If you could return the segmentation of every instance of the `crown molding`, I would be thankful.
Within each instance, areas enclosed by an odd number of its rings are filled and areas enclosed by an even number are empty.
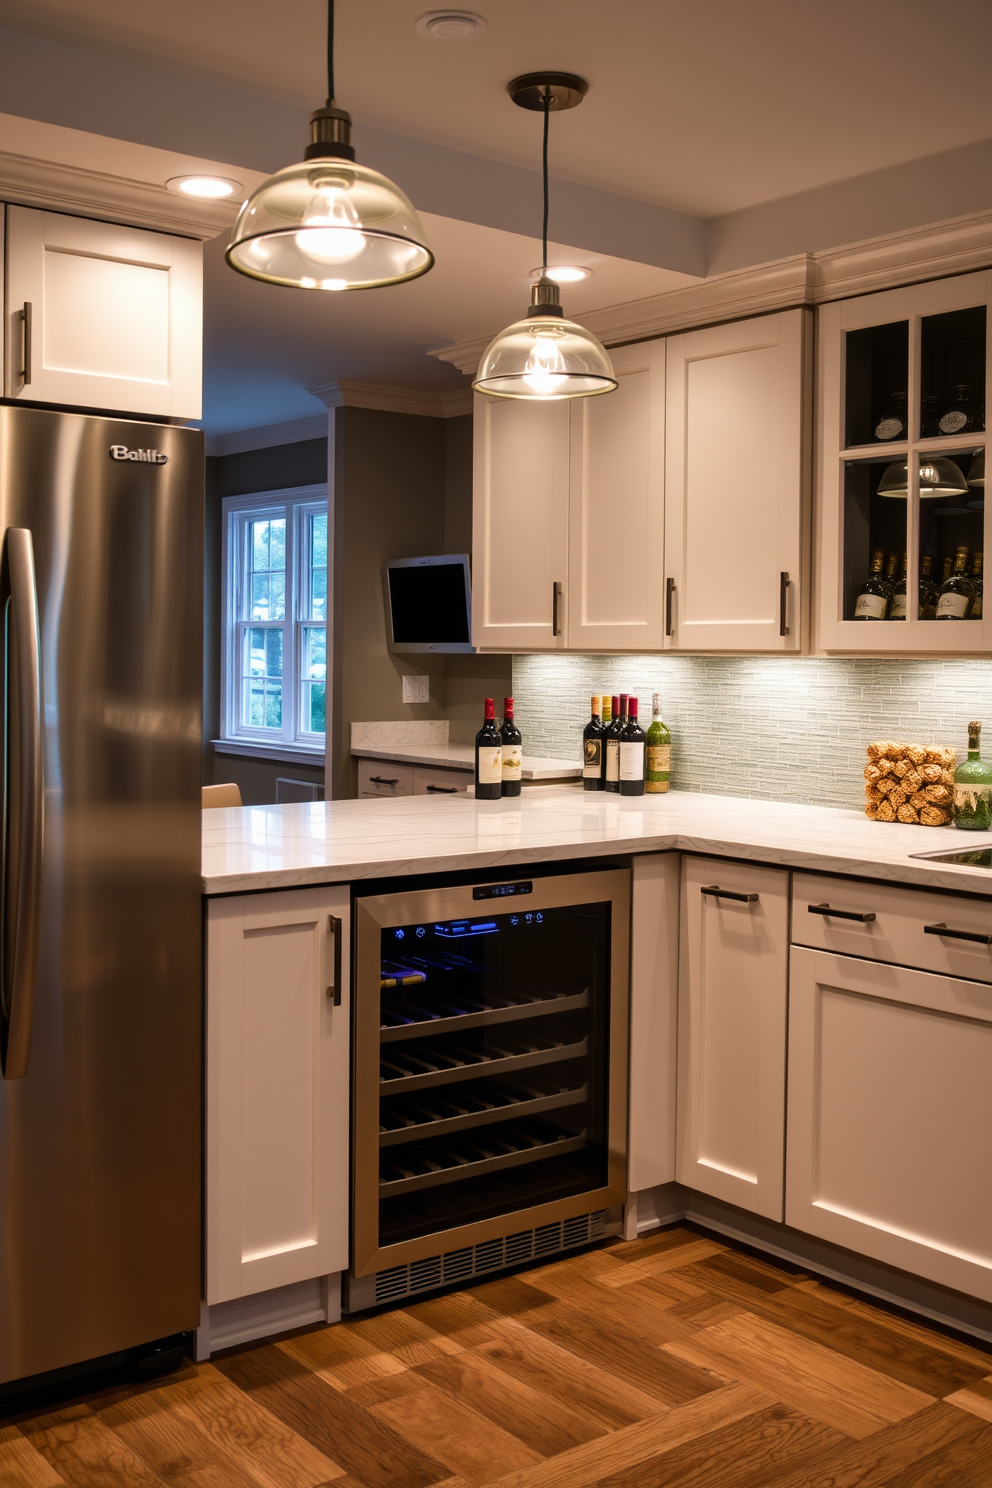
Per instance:
[[[992,266],[992,212],[983,212],[812,254],[804,254],[718,276],[656,296],[609,307],[582,316],[582,324],[609,347],[654,338],[697,327],[803,306],[810,306]],[[472,376],[492,335],[432,350],[430,354]]]
[[[441,393],[346,380],[307,387],[307,391],[324,402],[331,409],[343,406],[431,417],[449,418],[472,413],[472,393],[470,388]]]
[[[328,438],[328,422],[326,413],[298,420],[251,429],[240,430],[206,437],[206,456],[219,457],[280,446],[320,438]]]

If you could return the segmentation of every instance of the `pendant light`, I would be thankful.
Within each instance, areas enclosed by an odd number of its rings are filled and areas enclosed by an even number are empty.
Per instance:
[[[919,494],[921,499],[930,499],[967,494],[968,484],[961,470],[955,462],[945,457],[921,455],[919,459]],[[898,461],[889,465],[884,472],[877,488],[879,497],[906,498],[908,494],[908,461]]]
[[[597,338],[581,326],[564,318],[557,285],[548,275],[548,138],[550,113],[578,106],[587,91],[587,83],[577,76],[563,73],[531,73],[513,80],[508,86],[509,95],[518,106],[543,112],[543,250],[541,275],[532,287],[531,304],[524,319],[509,326],[492,341],[481,359],[473,389],[494,397],[548,401],[591,396],[612,391],[618,386],[609,356]]]
[[[427,272],[435,262],[417,214],[409,199],[386,177],[357,163],[351,142],[351,117],[334,100],[334,2],[328,0],[327,48],[328,102],[310,116],[311,141],[304,153],[304,163],[286,167],[263,182],[242,205],[225,258],[235,270],[264,282],[290,287],[336,291],[374,288],[409,281]]]

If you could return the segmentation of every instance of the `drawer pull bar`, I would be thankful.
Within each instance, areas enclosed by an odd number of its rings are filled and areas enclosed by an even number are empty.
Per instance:
[[[746,903],[755,903],[759,901],[759,895],[755,893],[745,893],[723,890],[716,886],[707,886],[700,889],[701,894],[717,898],[723,898]]]
[[[985,945],[992,945],[992,935],[960,930],[951,929],[944,922],[924,926],[924,933],[949,938],[973,942]]]
[[[390,785],[395,785],[399,783],[398,778],[386,778],[374,776],[369,778],[371,783]]]
[[[426,788],[428,793],[458,793],[458,788],[454,787],[444,787],[432,784],[428,784]]]
[[[833,908],[826,903],[818,905],[807,905],[808,912],[826,917],[844,919],[861,923],[870,923],[876,921],[876,914],[872,912],[856,912]]]

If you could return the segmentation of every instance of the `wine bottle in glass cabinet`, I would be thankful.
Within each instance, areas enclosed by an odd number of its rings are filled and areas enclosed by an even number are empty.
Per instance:
[[[966,618],[972,597],[972,585],[967,573],[969,551],[967,546],[960,546],[957,550],[953,567],[947,580],[942,584],[936,610],[936,619],[941,620],[962,620]]]
[[[870,571],[858,593],[854,609],[854,619],[863,621],[884,620],[888,611],[889,593],[887,584],[883,574],[884,554],[882,550],[878,550],[873,553]]]

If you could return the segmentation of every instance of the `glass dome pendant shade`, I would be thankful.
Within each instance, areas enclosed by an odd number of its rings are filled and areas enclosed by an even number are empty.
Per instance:
[[[426,273],[435,262],[416,211],[406,195],[384,175],[357,163],[351,141],[351,116],[335,104],[333,78],[333,0],[328,1],[328,103],[310,116],[311,139],[301,164],[288,166],[262,182],[241,207],[226,256],[231,267],[248,276],[271,284],[314,290],[337,291],[375,288],[407,281]]]
[[[958,465],[948,458],[933,456],[921,456],[919,462],[919,494],[921,499],[935,499],[966,494],[968,490],[968,483]],[[906,498],[908,494],[908,461],[896,461],[887,467],[879,482],[877,493],[880,497],[897,498]]]
[[[524,318],[510,325],[494,339],[483,353],[472,388],[493,397],[547,401],[593,396],[615,390],[619,386],[607,351],[591,332],[564,317],[557,284],[547,277],[548,167],[548,122],[550,109],[574,107],[587,91],[584,81],[567,74],[532,74],[514,80],[508,87],[512,98],[523,107],[544,110],[543,180],[544,184],[543,265],[540,279],[531,288],[531,303]]]

